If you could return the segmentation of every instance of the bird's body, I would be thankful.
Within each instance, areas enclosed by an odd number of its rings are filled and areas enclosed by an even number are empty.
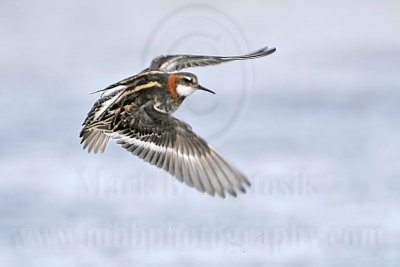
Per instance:
[[[100,99],[94,104],[83,124],[83,128],[80,135],[84,148],[91,152],[104,152],[110,138],[116,139],[121,146],[146,161],[169,172],[183,182],[203,192],[224,197],[226,192],[236,197],[236,189],[245,192],[245,186],[250,186],[248,179],[239,171],[223,159],[218,152],[193,132],[190,126],[172,116],[182,103],[184,99],[196,90],[212,91],[200,86],[196,77],[193,73],[173,72],[186,67],[190,67],[217,64],[229,61],[261,57],[273,53],[275,49],[269,50],[265,48],[248,55],[231,57],[176,55],[159,57],[153,60],[150,67],[138,74],[111,85],[99,91],[103,92]]]

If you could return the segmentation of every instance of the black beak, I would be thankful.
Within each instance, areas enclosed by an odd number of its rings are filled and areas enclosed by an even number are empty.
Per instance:
[[[202,90],[210,93],[215,94],[215,92],[211,90],[201,86],[202,85],[199,85],[195,88],[198,90]]]

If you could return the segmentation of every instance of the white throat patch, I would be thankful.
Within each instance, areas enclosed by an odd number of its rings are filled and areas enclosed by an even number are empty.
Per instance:
[[[195,91],[196,90],[192,87],[187,86],[183,85],[177,85],[176,90],[178,94],[178,95],[182,96],[186,96],[185,97],[189,95]]]

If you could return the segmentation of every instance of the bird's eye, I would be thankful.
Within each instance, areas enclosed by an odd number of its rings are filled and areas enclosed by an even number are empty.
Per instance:
[[[193,82],[193,79],[189,77],[184,77],[184,80],[189,83]]]

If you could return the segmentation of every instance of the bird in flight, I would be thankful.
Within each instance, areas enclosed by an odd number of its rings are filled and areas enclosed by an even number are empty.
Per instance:
[[[96,101],[83,123],[83,127],[80,133],[81,143],[88,152],[104,152],[111,138],[128,151],[153,165],[163,169],[184,183],[212,196],[217,195],[224,198],[227,193],[235,197],[238,191],[245,193],[250,184],[249,180],[239,170],[229,163],[210,145],[202,138],[197,135],[188,124],[176,118],[172,115],[189,95],[198,90],[215,93],[200,85],[197,76],[191,73],[179,71],[185,68],[214,65],[237,60],[243,60],[259,58],[272,54],[277,49],[265,47],[249,54],[236,56],[177,55],[159,56],[152,61],[149,67],[138,74],[115,83],[97,92],[102,92],[100,99]]]

